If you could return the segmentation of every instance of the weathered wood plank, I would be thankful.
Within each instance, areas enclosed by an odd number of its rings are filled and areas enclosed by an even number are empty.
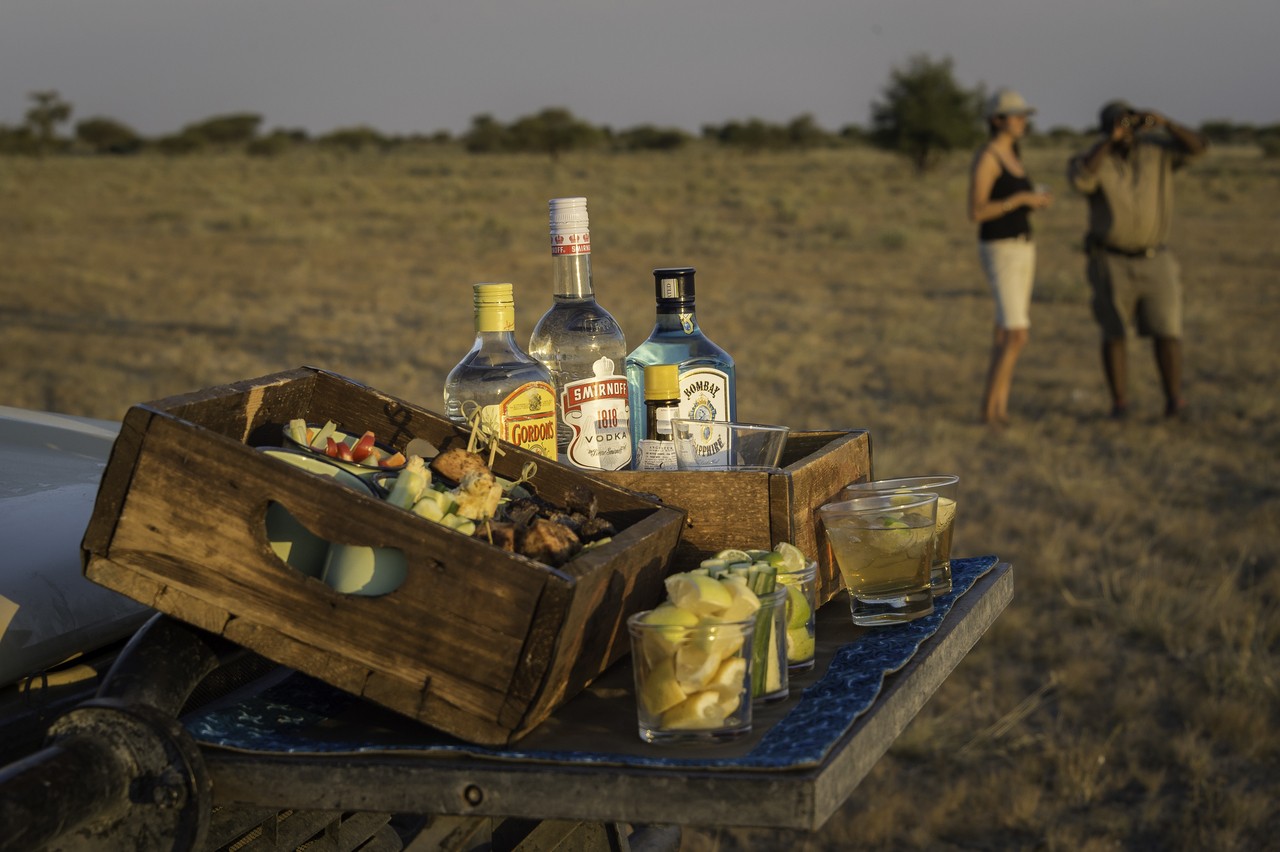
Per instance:
[[[843,585],[816,527],[815,509],[834,498],[847,483],[871,479],[871,437],[866,430],[795,432],[788,435],[779,472],[601,471],[593,475],[641,494],[654,494],[667,504],[686,510],[685,528],[672,562],[678,570],[688,570],[712,553],[728,548],[768,548],[787,540],[819,561],[817,596],[820,603],[831,599]]]

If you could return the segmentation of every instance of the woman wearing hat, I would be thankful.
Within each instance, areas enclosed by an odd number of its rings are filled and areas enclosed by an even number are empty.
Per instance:
[[[1020,94],[1010,89],[1000,89],[989,98],[983,110],[989,127],[989,139],[975,154],[971,170],[969,219],[979,225],[979,256],[995,300],[995,324],[993,348],[982,405],[982,421],[1001,426],[1008,422],[1008,402],[1015,363],[1028,340],[1030,303],[1035,267],[1035,247],[1031,237],[1029,212],[1048,206],[1053,199],[1047,191],[1034,189],[1020,158],[1018,141],[1026,134],[1032,109]]]

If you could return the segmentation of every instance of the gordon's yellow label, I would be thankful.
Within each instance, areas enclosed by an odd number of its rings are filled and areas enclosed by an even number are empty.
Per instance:
[[[557,455],[555,393],[550,384],[543,382],[530,382],[521,386],[503,400],[498,406],[501,423],[501,438],[511,443],[554,460]]]

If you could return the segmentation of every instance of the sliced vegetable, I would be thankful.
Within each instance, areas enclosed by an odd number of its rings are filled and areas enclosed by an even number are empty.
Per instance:
[[[421,458],[414,455],[396,477],[390,493],[386,501],[402,509],[413,509],[424,493],[429,492],[430,474]]]
[[[337,430],[336,422],[331,421],[327,421],[325,425],[312,437],[308,445],[317,448],[328,446],[328,442]]]
[[[373,431],[366,431],[356,442],[351,448],[351,459],[356,462],[364,462],[375,449],[375,437]]]

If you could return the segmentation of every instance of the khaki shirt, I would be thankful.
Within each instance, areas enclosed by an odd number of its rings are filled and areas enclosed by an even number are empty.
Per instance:
[[[1139,251],[1163,246],[1169,234],[1174,212],[1173,172],[1183,167],[1190,159],[1189,154],[1170,137],[1156,133],[1147,133],[1136,137],[1126,158],[1112,151],[1105,155],[1095,174],[1090,174],[1083,168],[1084,152],[1069,160],[1067,175],[1072,186],[1087,196],[1089,215],[1089,236],[1095,242],[1128,251]]]

